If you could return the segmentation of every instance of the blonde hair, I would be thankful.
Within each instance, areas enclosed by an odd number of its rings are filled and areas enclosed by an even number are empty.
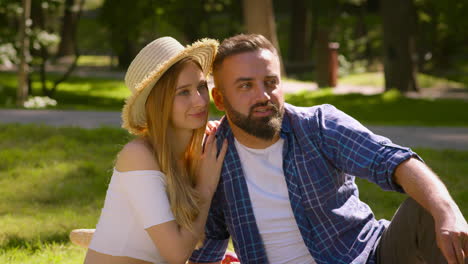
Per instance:
[[[193,227],[192,223],[198,215],[200,210],[199,205],[200,198],[195,188],[196,180],[195,176],[198,163],[198,158],[201,154],[201,146],[205,127],[195,129],[190,142],[183,155],[183,167],[176,162],[182,157],[176,157],[173,148],[170,143],[168,131],[175,93],[175,88],[179,76],[184,67],[189,63],[194,63],[201,68],[200,64],[189,58],[185,58],[177,63],[167,70],[154,86],[147,99],[145,107],[147,119],[147,127],[145,136],[153,148],[155,158],[161,170],[166,176],[167,185],[166,190],[169,199],[170,205],[176,221],[179,225],[193,231]]]

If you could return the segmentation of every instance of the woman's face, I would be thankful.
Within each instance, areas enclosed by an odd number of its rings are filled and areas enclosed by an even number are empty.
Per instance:
[[[188,62],[183,68],[178,78],[177,82],[172,111],[172,115],[171,119],[173,127],[179,129],[197,129],[206,125],[208,114],[209,93],[207,83],[199,66],[192,62]]]

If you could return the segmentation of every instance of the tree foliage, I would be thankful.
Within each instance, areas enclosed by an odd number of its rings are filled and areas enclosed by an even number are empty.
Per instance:
[[[236,5],[235,0],[212,0],[190,1],[163,0],[139,1],[121,1],[117,5],[115,1],[109,0],[105,0],[100,13],[100,22],[109,30],[112,49],[119,58],[119,66],[124,69],[128,66],[138,50],[145,44],[154,39],[161,36],[168,35],[172,36],[184,43],[190,43],[200,38],[207,37],[224,37],[238,32],[242,21],[236,21],[233,17],[239,17],[240,11],[240,7]]]

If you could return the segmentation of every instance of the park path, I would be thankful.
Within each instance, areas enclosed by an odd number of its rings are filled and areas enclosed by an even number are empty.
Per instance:
[[[120,112],[71,111],[59,110],[29,110],[5,109],[0,111],[0,123],[16,123],[27,124],[31,123],[48,125],[53,126],[69,126],[80,127],[90,129],[105,126],[116,127],[120,127],[121,123]],[[468,150],[468,127],[429,127],[407,126],[366,126],[373,132],[387,137],[397,144],[412,147],[420,147],[440,149]]]

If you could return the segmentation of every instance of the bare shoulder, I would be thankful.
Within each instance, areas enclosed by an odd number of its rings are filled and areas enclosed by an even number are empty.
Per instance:
[[[150,145],[145,140],[141,139],[134,139],[125,145],[118,155],[115,167],[118,171],[122,172],[138,170],[160,170],[159,166],[155,160],[154,153]]]

